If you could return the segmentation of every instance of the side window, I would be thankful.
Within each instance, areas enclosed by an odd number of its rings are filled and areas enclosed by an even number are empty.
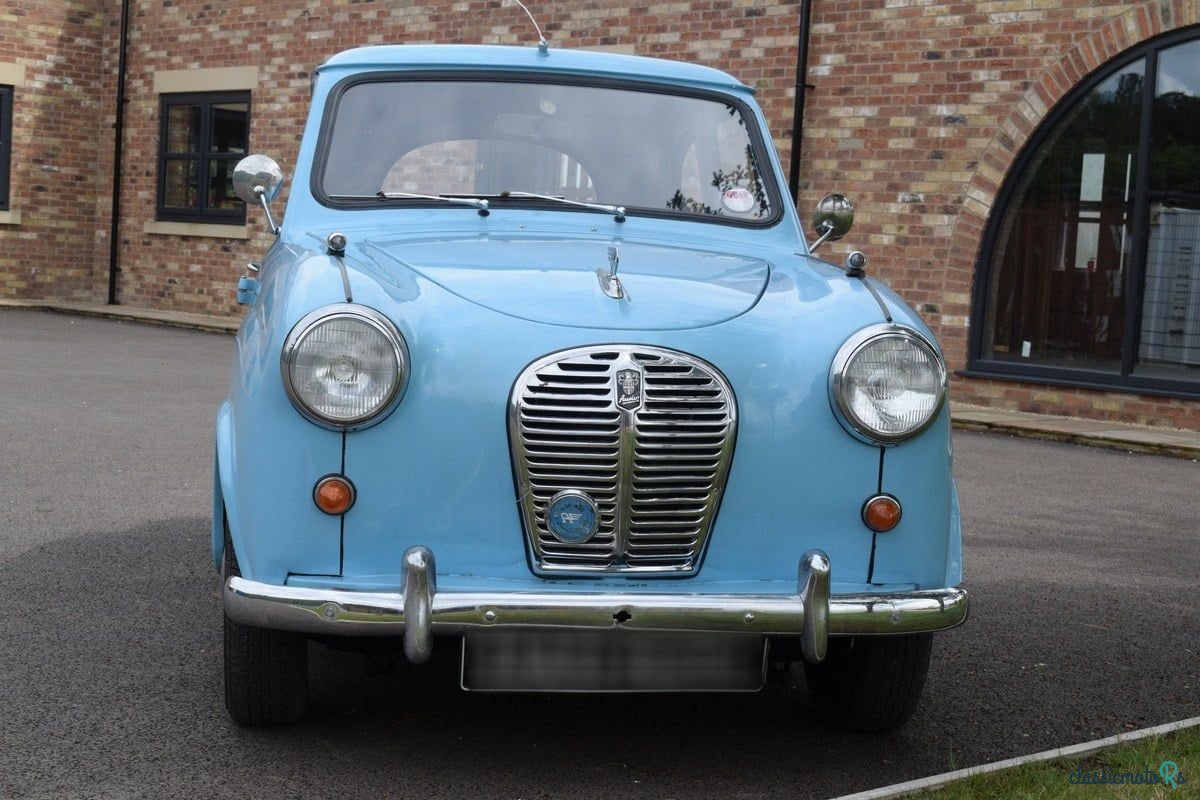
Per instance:
[[[234,166],[247,153],[250,115],[250,92],[166,94],[161,96],[161,122],[159,146],[159,170],[156,215],[159,220],[241,224],[245,221],[245,206],[233,191],[232,174]]]
[[[11,149],[12,112],[13,86],[0,86],[0,210],[7,211],[9,207],[10,194],[9,190],[10,178]]]

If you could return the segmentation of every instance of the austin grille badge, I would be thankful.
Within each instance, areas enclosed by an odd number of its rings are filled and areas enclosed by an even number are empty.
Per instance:
[[[620,408],[627,410],[634,410],[642,405],[642,377],[640,371],[633,369],[621,369],[616,372],[616,378],[618,394],[616,405]]]

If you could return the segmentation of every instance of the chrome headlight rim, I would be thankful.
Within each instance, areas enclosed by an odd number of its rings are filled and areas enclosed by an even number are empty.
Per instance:
[[[838,419],[847,430],[857,437],[871,444],[889,446],[911,440],[930,428],[937,420],[948,396],[948,372],[944,359],[936,345],[928,338],[915,329],[893,323],[881,323],[863,328],[852,335],[840,346],[831,367],[830,394]],[[882,433],[866,424],[856,416],[847,403],[844,390],[844,378],[846,369],[854,358],[868,345],[885,338],[897,338],[906,340],[927,352],[931,357],[937,371],[938,399],[928,417],[921,425],[899,434]]]
[[[405,339],[393,322],[384,314],[371,307],[349,303],[336,303],[319,308],[303,316],[293,327],[286,338],[281,353],[281,365],[282,381],[287,395],[294,408],[309,421],[325,429],[343,432],[359,430],[378,424],[389,416],[404,396],[410,373],[409,351]],[[397,364],[398,378],[389,395],[375,410],[352,418],[334,419],[319,414],[302,399],[293,384],[291,373],[298,355],[299,346],[318,325],[337,319],[353,319],[367,324],[382,334],[388,343]]]

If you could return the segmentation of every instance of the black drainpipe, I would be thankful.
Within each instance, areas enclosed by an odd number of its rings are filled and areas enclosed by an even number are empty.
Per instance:
[[[811,0],[802,0],[800,26],[798,44],[792,138],[790,155],[789,190],[794,200],[798,199],[799,172],[802,143],[802,132],[805,106],[806,90],[811,87],[806,83],[809,40],[811,21]]]
[[[126,71],[129,7],[129,0],[122,0],[119,46],[119,56],[116,98],[116,111],[114,125],[114,154],[112,200],[112,211],[110,227],[109,283],[107,304],[116,305],[119,246],[119,225],[121,194],[122,153],[123,139]]]

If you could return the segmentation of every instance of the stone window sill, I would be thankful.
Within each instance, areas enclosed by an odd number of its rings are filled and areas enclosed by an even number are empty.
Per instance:
[[[214,238],[237,239],[243,240],[251,238],[246,225],[235,225],[181,222],[149,221],[144,224],[144,232],[148,234]]]

